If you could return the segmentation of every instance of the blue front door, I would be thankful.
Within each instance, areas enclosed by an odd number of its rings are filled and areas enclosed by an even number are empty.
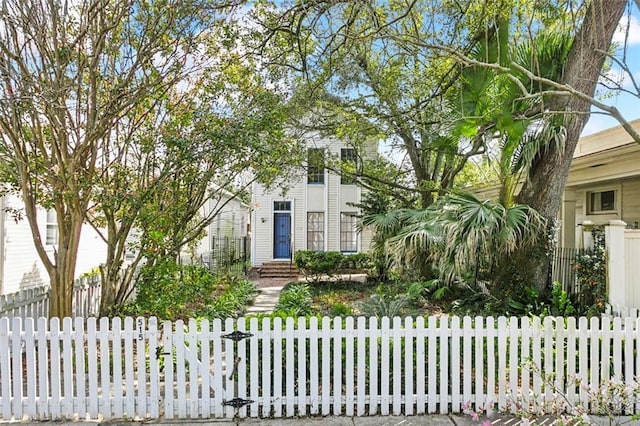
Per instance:
[[[274,259],[287,259],[291,257],[291,217],[289,212],[281,213],[276,212],[274,215]]]

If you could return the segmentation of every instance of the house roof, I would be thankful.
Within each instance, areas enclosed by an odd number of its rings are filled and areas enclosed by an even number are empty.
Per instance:
[[[581,137],[575,150],[570,171],[566,185],[567,187],[585,185],[625,178],[640,176],[640,145],[635,142],[621,126],[616,126],[587,136]],[[499,185],[495,183],[490,183],[486,185],[474,188],[474,192],[482,199],[495,197],[499,189]],[[640,119],[629,122],[632,126],[640,132]]]
[[[622,126],[616,126],[587,136],[581,137],[575,150],[573,158],[576,159],[598,153],[606,152],[613,149],[620,148],[633,145],[637,145]],[[640,118],[630,122],[631,126],[638,131],[640,131]]]
[[[622,126],[616,126],[581,138],[575,150],[570,172],[568,177],[567,186],[591,185],[591,184],[619,179],[640,176],[640,145],[635,142]],[[640,130],[640,119],[629,122],[636,130]]]

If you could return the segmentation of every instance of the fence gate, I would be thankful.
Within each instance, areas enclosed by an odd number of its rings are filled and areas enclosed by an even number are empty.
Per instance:
[[[102,419],[195,418],[231,418],[235,416],[247,416],[247,367],[246,353],[250,334],[243,330],[244,322],[239,322],[235,332],[236,320],[213,321],[165,322],[159,327],[156,318],[70,319],[0,318],[0,420],[86,419]],[[252,406],[253,413],[258,413],[257,407]]]
[[[232,418],[236,416],[247,417],[247,405],[256,402],[247,398],[246,392],[247,388],[246,377],[247,364],[246,355],[248,339],[254,335],[243,330],[228,331],[234,329],[235,323],[234,319],[228,319],[222,328],[222,322],[214,321],[212,325],[207,319],[197,324],[193,319],[187,324],[177,320],[172,330],[171,323],[165,323],[162,332],[162,342],[156,349],[155,357],[159,366],[158,371],[164,388],[161,411],[166,418]]]

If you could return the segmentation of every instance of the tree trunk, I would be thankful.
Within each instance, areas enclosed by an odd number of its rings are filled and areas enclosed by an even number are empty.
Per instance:
[[[591,105],[587,100],[572,96],[565,96],[551,101],[550,106],[551,110],[565,112],[563,123],[567,131],[565,146],[563,151],[559,151],[552,145],[540,154],[530,171],[529,177],[524,184],[517,201],[531,206],[543,215],[552,225],[557,219],[573,155],[581,133],[589,118]],[[570,86],[589,97],[593,97],[604,62],[614,34],[627,4],[626,0],[593,0],[588,7],[583,24],[576,36],[566,63],[562,83]],[[543,291],[547,286],[549,267],[549,259],[545,255],[529,256],[524,253],[517,253],[513,260],[518,264],[516,269],[522,274],[528,273],[524,279]]]
[[[101,317],[109,315],[113,308],[115,304],[115,283],[111,281],[112,270],[103,266],[100,267],[101,285],[101,292],[100,305],[99,312]]]
[[[79,213],[67,213],[67,216],[61,211],[57,210],[58,218],[58,243],[54,257],[54,262],[49,272],[51,284],[50,311],[50,317],[56,317],[60,318],[71,317],[73,313],[73,292],[75,276],[75,270],[81,230],[84,220],[83,214]]]
[[[105,263],[100,266],[101,284],[101,293],[100,316],[112,316],[115,310],[124,304],[130,292],[131,283],[133,274],[129,272],[129,268],[124,263],[125,248],[127,244],[127,238],[131,228],[130,221],[117,221],[113,215],[108,215],[107,220],[107,255]],[[139,257],[134,261],[134,265],[128,265],[134,267],[139,262]]]
[[[100,267],[100,271],[102,283],[100,310],[100,316],[113,316],[115,312],[126,303],[133,290],[135,270],[139,260],[135,260],[133,264],[125,265],[122,261],[107,263]]]
[[[73,275],[69,276],[68,271],[63,271],[62,268],[56,268],[54,274],[50,275],[51,287],[50,301],[49,305],[51,318],[56,317],[58,318],[71,317],[73,310],[73,285],[74,279]]]

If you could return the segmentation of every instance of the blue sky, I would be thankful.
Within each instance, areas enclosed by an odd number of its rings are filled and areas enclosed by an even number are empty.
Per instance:
[[[621,28],[616,35],[614,39],[620,46],[624,42],[624,38],[627,22],[629,25],[628,47],[627,54],[627,63],[632,72],[637,83],[640,84],[640,13],[634,5],[631,18],[626,17],[621,24]],[[609,92],[609,97],[598,99],[603,103],[617,107],[625,118],[629,121],[640,118],[640,94],[634,96],[630,94],[624,93],[613,95]],[[595,109],[583,132],[583,136],[590,134],[619,125],[617,121],[609,116],[597,113]],[[610,75],[622,83],[623,87],[629,90],[632,90],[629,77],[621,75],[620,69],[615,67],[610,70]],[[602,92],[602,88],[597,89]]]

